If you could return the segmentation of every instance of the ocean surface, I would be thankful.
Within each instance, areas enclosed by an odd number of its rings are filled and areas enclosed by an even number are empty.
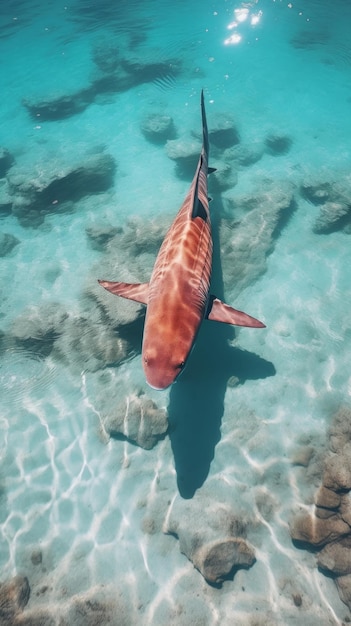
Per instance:
[[[351,4],[346,0],[167,1],[163,0],[72,0],[60,2],[8,0],[0,4],[1,93],[0,128],[0,584],[0,624],[108,625],[340,625],[351,621],[351,374],[350,365],[351,337]],[[184,372],[170,389],[159,392],[147,387],[140,360],[144,307],[112,296],[98,285],[97,279],[147,282],[162,239],[189,189],[201,146],[200,94],[203,88],[210,136],[210,164],[218,169],[209,178],[214,244],[213,292],[231,305],[263,320],[267,329],[233,328],[205,320]]]

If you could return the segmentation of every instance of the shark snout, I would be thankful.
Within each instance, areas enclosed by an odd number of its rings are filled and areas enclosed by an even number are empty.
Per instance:
[[[171,385],[164,386],[166,387],[161,387],[152,385],[148,380],[146,380],[147,384],[153,389],[157,391],[161,391],[166,389]]]
[[[154,389],[159,391],[164,390],[171,386],[177,377],[177,373],[170,375],[163,371],[160,372],[156,371],[146,371],[146,368],[144,368],[145,372],[146,381],[150,387]]]
[[[150,387],[156,390],[165,390],[173,384],[181,372],[184,366],[184,362],[175,364],[171,362],[164,363],[164,361],[160,362],[156,357],[152,359],[147,356],[144,356],[143,361],[143,365],[146,381]]]

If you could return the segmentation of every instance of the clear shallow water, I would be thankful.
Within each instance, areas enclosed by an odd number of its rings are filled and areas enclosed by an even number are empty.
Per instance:
[[[101,155],[111,155],[117,163],[113,183],[61,200],[53,194],[30,222],[6,207],[1,212],[0,230],[20,240],[1,260],[1,282],[0,439],[0,581],[20,574],[28,577],[32,593],[25,611],[49,610],[54,615],[62,614],[67,623],[84,623],[72,607],[77,598],[91,598],[101,606],[100,623],[185,624],[343,623],[350,610],[340,599],[334,581],[317,570],[315,553],[298,549],[292,542],[288,525],[299,506],[311,509],[314,495],[321,483],[330,424],[337,409],[350,402],[350,249],[347,222],[322,235],[314,230],[323,202],[300,191],[313,183],[350,205],[351,87],[348,3],[295,2],[217,3],[92,3],[78,0],[72,4],[8,3],[0,9],[2,58],[1,143],[16,160],[3,179],[2,193],[11,179],[17,207],[26,193],[15,180],[43,186]],[[142,325],[129,307],[123,315],[134,323],[120,335],[127,346],[122,361],[110,345],[122,302],[110,300],[102,315],[100,303],[85,297],[98,277],[140,280],[148,278],[164,226],[176,214],[189,185],[188,177],[179,177],[163,143],[150,142],[140,130],[145,115],[154,112],[171,116],[179,138],[189,139],[200,130],[199,94],[204,87],[210,129],[221,115],[233,118],[243,146],[259,148],[260,159],[237,168],[236,184],[211,190],[217,250],[213,282],[217,292],[224,288],[226,301],[266,321],[267,331],[235,330],[204,324],[185,373],[169,392],[156,393],[145,386],[139,352]],[[229,537],[225,523],[217,522],[226,509],[255,552],[256,563],[231,575],[221,586],[211,586],[186,557],[187,545]],[[149,451],[107,434],[105,422],[142,391],[168,412],[170,431]],[[137,56],[145,65],[138,79],[121,89],[97,87],[102,70],[96,62],[96,50],[112,52],[102,59],[113,64],[118,50],[129,60]],[[44,110],[31,116],[24,103],[47,103],[63,96],[80,109],[74,113],[61,109],[46,120]],[[292,194],[289,219],[265,229],[278,193]],[[117,229],[110,249],[92,244],[85,229],[100,226]],[[271,153],[264,147],[267,136],[289,137],[288,149]],[[171,60],[180,71],[148,73],[147,66]],[[296,463],[299,450],[313,449],[309,462]],[[224,153],[212,146],[213,161],[225,161]],[[231,250],[231,239],[243,242],[240,255]]]

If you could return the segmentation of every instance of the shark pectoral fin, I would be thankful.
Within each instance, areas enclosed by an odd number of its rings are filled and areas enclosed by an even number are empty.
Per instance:
[[[208,311],[205,317],[210,320],[216,321],[239,326],[259,328],[264,328],[265,324],[241,311],[235,309],[224,303],[214,296],[210,296]]]
[[[147,305],[148,297],[149,283],[139,283],[135,284],[120,282],[115,282],[100,280],[98,280],[99,284],[104,288],[113,294],[128,299]]]

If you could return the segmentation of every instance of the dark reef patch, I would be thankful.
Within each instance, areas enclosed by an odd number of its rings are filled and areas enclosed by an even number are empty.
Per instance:
[[[313,178],[304,180],[300,188],[300,195],[313,204],[320,207],[320,211],[313,225],[313,231],[317,234],[328,234],[338,231],[351,232],[351,176],[347,174],[341,177],[337,175],[334,181],[330,176],[329,180],[313,179]]]
[[[294,194],[294,187],[289,183],[273,184],[265,181],[258,192],[251,195],[241,196],[227,192],[223,196],[224,212],[228,219],[222,219],[220,227],[220,243],[225,283],[231,291],[235,284],[235,293],[239,293],[244,288],[253,282],[266,271],[266,259],[274,249],[276,241],[295,209]],[[234,214],[235,219],[229,217]],[[258,239],[257,232],[261,232]]]
[[[6,256],[11,253],[11,252],[15,246],[16,247],[20,242],[18,238],[13,235],[9,233],[0,232],[0,257],[2,257]]]
[[[146,138],[151,142],[157,144],[162,144],[169,140],[173,139],[176,135],[176,131],[172,117],[158,113],[151,113],[143,118],[141,125],[141,131]]]
[[[92,57],[97,67],[90,84],[70,93],[62,93],[44,98],[25,98],[21,101],[35,121],[53,121],[67,118],[83,111],[99,97],[104,94],[114,94],[123,92],[143,83],[154,82],[170,76],[175,77],[180,73],[182,65],[180,59],[168,58],[159,59],[159,52],[155,53],[157,58],[153,59],[141,50],[136,53],[129,50],[110,45],[106,47],[102,44],[98,44],[93,48]]]
[[[16,576],[7,582],[0,583],[0,622],[1,624],[10,626],[16,623],[16,619],[22,612],[29,600],[30,594],[30,586],[27,578],[22,576]]]
[[[3,147],[0,147],[0,178],[3,178],[14,163],[15,161],[14,157],[12,155],[9,150]]]
[[[328,449],[324,457],[321,470],[322,478],[321,484],[315,494],[314,501],[314,512],[308,512],[303,508],[295,514],[290,523],[290,532],[293,542],[297,547],[315,552],[318,568],[326,575],[335,579],[341,600],[351,609],[351,459],[351,409],[347,406],[343,406],[333,415],[328,434]]]
[[[87,155],[81,162],[70,164],[56,160],[49,160],[43,164],[39,164],[31,169],[13,168],[7,177],[8,185],[8,193],[12,201],[12,212],[18,219],[23,226],[32,226],[36,227],[43,222],[47,214],[65,212],[74,210],[74,203],[87,195],[99,193],[107,190],[113,185],[116,168],[116,162],[110,154]]]
[[[292,139],[287,135],[281,133],[276,132],[270,134],[266,137],[265,142],[266,151],[273,156],[278,156],[283,155],[288,153],[292,145]]]

